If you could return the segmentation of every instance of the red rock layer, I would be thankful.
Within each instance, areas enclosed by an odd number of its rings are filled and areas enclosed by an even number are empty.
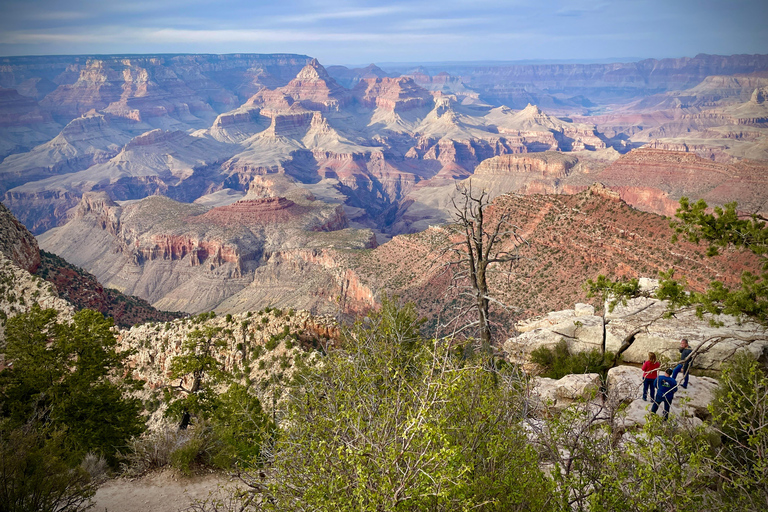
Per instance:
[[[693,199],[703,198],[713,205],[738,200],[740,209],[744,211],[765,211],[768,200],[768,164],[746,160],[735,164],[717,163],[692,153],[645,148],[641,148],[624,155],[599,174],[599,180],[607,186],[624,191],[622,198],[637,207],[669,215],[674,213],[678,199],[683,195]],[[648,207],[654,203],[665,206],[658,208]]]
[[[275,109],[285,109],[297,103],[308,110],[318,110],[324,112],[337,111],[351,101],[351,97],[348,91],[338,84],[314,58],[310,63],[301,70],[298,75],[285,86],[273,90],[265,89],[259,92],[248,100],[247,104],[252,105],[269,107]]]
[[[434,101],[429,92],[417,85],[411,77],[388,78],[368,78],[361,80],[351,92],[363,106],[370,108],[381,108],[391,111],[405,111],[429,105]]]
[[[244,200],[225,206],[216,207],[201,215],[189,218],[188,221],[192,223],[207,223],[224,226],[251,225],[258,224],[283,223],[297,218],[307,212],[307,208],[301,206],[283,197],[270,198],[251,200]]]
[[[557,177],[562,178],[568,175],[577,162],[577,158],[551,153],[530,153],[521,155],[504,155],[485,160],[476,168],[474,174],[478,175],[489,174],[524,173],[540,173],[544,176]]]

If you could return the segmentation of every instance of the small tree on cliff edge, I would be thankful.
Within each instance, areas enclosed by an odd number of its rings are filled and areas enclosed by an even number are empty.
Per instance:
[[[669,315],[683,308],[693,307],[700,318],[706,313],[714,315],[710,322],[717,323],[716,316],[722,314],[733,315],[768,327],[768,230],[765,217],[755,214],[747,216],[738,213],[736,203],[726,204],[724,208],[716,207],[709,214],[707,204],[702,199],[692,204],[686,196],[680,199],[680,205],[670,225],[675,231],[672,242],[675,243],[680,236],[694,243],[704,242],[709,244],[707,256],[715,256],[724,248],[731,247],[748,250],[757,256],[762,274],[757,275],[745,270],[741,276],[741,287],[729,289],[720,281],[712,281],[705,292],[688,292],[685,278],[675,279],[674,270],[660,273],[660,287],[655,293],[655,298],[669,301]],[[596,281],[588,280],[585,286],[590,296],[612,297],[609,307],[637,296],[641,293],[636,280],[614,282],[601,275]]]
[[[455,257],[453,264],[458,266],[459,270],[454,275],[454,280],[468,279],[472,291],[463,292],[471,298],[470,310],[476,310],[478,319],[470,325],[477,325],[483,349],[489,351],[492,337],[489,313],[491,302],[507,307],[491,296],[487,282],[488,272],[492,264],[510,263],[521,259],[516,250],[510,251],[501,249],[501,240],[506,237],[511,237],[515,248],[526,241],[518,234],[518,228],[510,223],[510,212],[502,212],[490,219],[486,218],[487,209],[492,199],[486,190],[473,190],[471,180],[465,185],[457,185],[457,193],[452,200],[456,220],[463,230],[464,239],[452,247]]]

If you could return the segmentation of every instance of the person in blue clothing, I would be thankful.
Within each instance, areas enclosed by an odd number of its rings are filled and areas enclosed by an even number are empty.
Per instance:
[[[692,359],[691,355],[693,351],[690,347],[687,339],[683,338],[680,343],[680,363],[673,369],[672,378],[676,380],[679,373],[682,370],[684,377],[683,381],[680,387],[687,390],[689,378],[689,369]]]
[[[668,418],[672,400],[677,389],[677,381],[672,377],[673,369],[665,369],[665,375],[659,375],[656,383],[657,393],[651,411],[654,415],[662,402],[664,405],[664,409],[663,416],[665,420]]]

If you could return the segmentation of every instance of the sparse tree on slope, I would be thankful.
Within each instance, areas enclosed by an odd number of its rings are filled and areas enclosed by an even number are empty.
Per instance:
[[[476,310],[479,336],[485,351],[490,350],[492,335],[490,312],[491,303],[502,304],[493,298],[488,285],[488,274],[492,265],[515,262],[520,258],[516,252],[502,249],[502,239],[511,237],[515,247],[524,242],[517,227],[510,222],[510,213],[501,211],[491,222],[487,217],[487,209],[491,201],[490,195],[484,190],[473,190],[471,180],[467,185],[457,186],[458,195],[452,199],[455,217],[463,232],[464,239],[453,247],[455,258],[454,262],[461,268],[454,279],[468,279],[471,287],[470,295],[472,303],[470,308]]]
[[[185,429],[190,425],[192,415],[206,413],[211,411],[215,395],[211,387],[227,377],[223,364],[215,356],[215,352],[226,346],[226,341],[218,336],[223,329],[219,327],[205,326],[202,330],[195,329],[189,333],[182,346],[182,353],[173,359],[170,366],[170,379],[179,379],[179,385],[167,387],[166,400],[170,404],[166,415],[180,417],[179,429]],[[184,387],[184,380],[187,376],[191,378],[191,383]]]

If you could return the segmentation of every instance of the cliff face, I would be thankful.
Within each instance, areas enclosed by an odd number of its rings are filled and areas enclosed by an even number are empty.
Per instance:
[[[631,63],[593,64],[556,64],[503,66],[457,66],[444,70],[463,77],[465,81],[481,92],[481,97],[492,101],[497,99],[496,84],[503,83],[510,87],[527,85],[529,90],[534,87],[540,91],[550,93],[566,91],[572,96],[582,95],[594,99],[605,97],[614,100],[641,96],[666,91],[686,89],[695,86],[707,77],[713,75],[732,75],[768,69],[768,55],[739,55],[725,56],[701,54],[696,56],[672,59],[648,59]],[[520,106],[501,101],[510,106]]]
[[[485,174],[528,173],[539,173],[543,176],[563,178],[567,176],[577,163],[577,159],[573,157],[567,157],[561,154],[553,153],[540,153],[538,154],[516,155],[505,155],[484,160],[475,170],[475,175],[481,176]]]
[[[28,272],[33,273],[37,270],[40,264],[40,256],[37,242],[30,232],[21,224],[19,223],[9,210],[0,202],[0,252],[15,264]]]
[[[60,229],[41,236],[42,246],[50,249],[93,272],[104,285],[118,288],[150,301],[158,307],[193,312],[212,309],[225,300],[236,301],[231,310],[241,311],[273,304],[329,310],[333,308],[333,297],[355,286],[346,283],[354,280],[332,263],[336,250],[376,247],[376,239],[371,232],[348,229],[348,220],[341,206],[331,207],[293,191],[294,200],[278,196],[244,200],[214,208],[178,203],[166,198],[153,197],[121,207],[102,193],[89,193],[83,197],[72,220]],[[287,282],[292,280],[318,298],[307,303],[291,303]],[[285,290],[265,282],[264,273],[266,267],[278,269]],[[281,300],[265,299],[258,290],[263,285],[283,295]],[[322,258],[316,258],[317,251],[329,246],[337,248]],[[315,271],[325,277],[312,284]]]
[[[3,87],[17,88],[33,77],[38,76],[59,85],[42,98],[41,106],[56,117],[71,119],[93,109],[104,109],[117,115],[139,121],[168,114],[177,118],[208,118],[212,113],[231,109],[247,97],[241,95],[267,84],[271,86],[288,82],[310,59],[304,56],[275,54],[271,55],[241,54],[237,55],[179,55],[39,57],[11,57],[2,59]]]
[[[768,207],[768,198],[764,193],[768,186],[768,167],[765,163],[747,160],[735,163],[720,163],[705,159],[691,152],[671,151],[647,148],[641,148],[624,155],[595,177],[605,185],[620,191],[624,200],[638,208],[667,215],[674,215],[680,197],[702,198],[712,205],[720,205],[736,200],[744,211],[765,212]]]

